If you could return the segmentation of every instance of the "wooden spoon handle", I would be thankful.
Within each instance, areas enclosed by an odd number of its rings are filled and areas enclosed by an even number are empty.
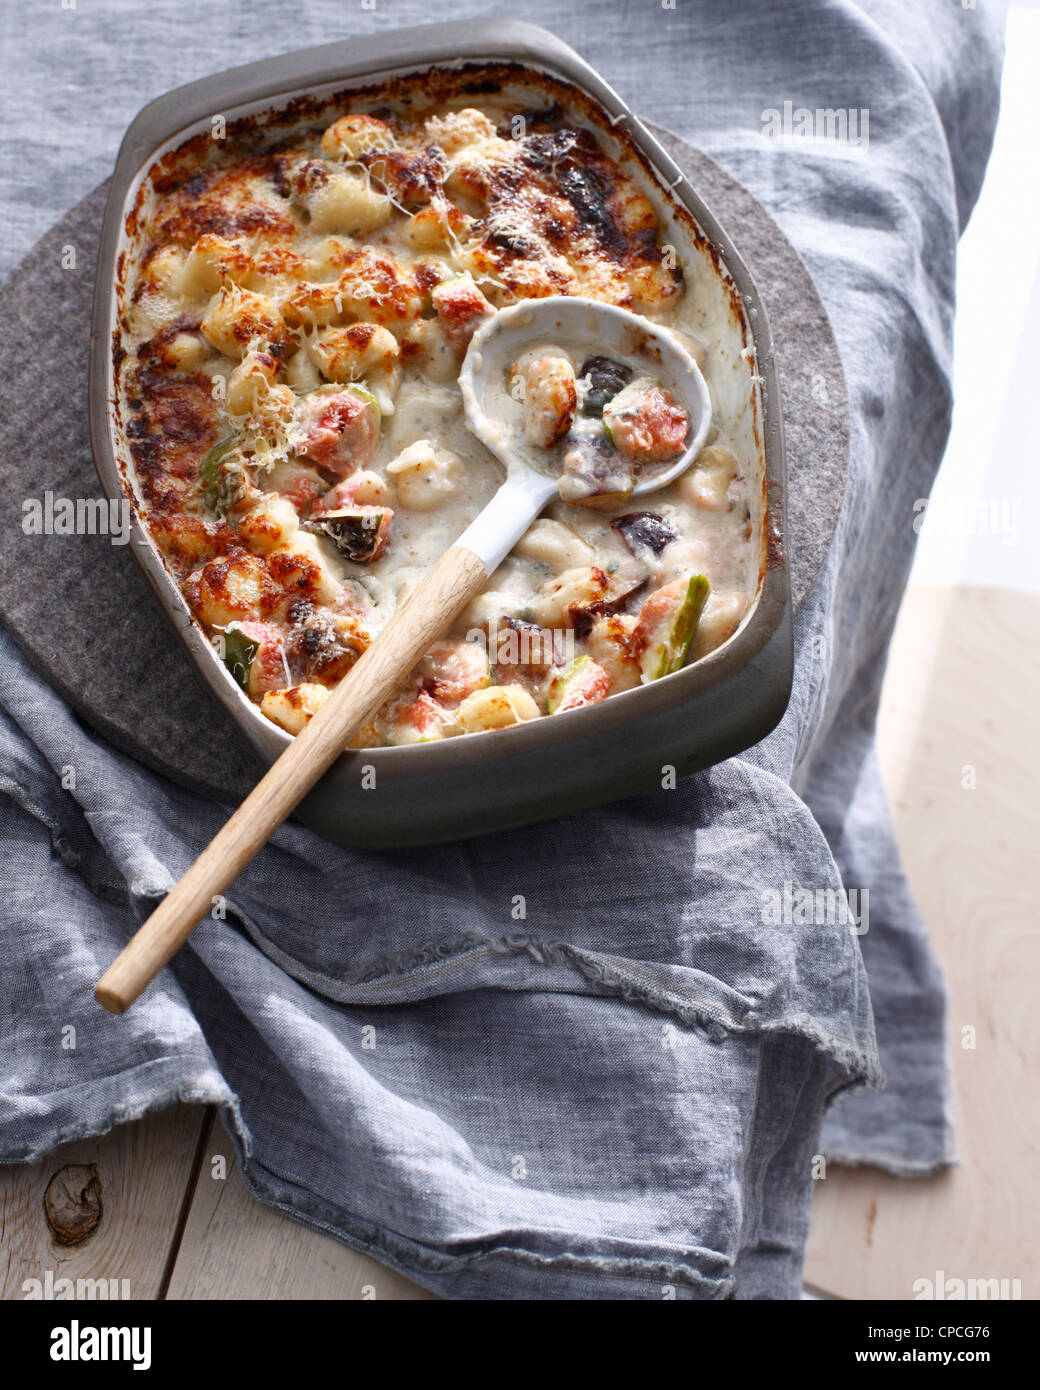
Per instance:
[[[108,1011],[119,1014],[127,1009],[213,907],[213,898],[223,893],[280,824],[340,754],[362,725],[382,704],[403,677],[484,585],[488,576],[481,558],[458,544],[446,552],[420,582],[388,624],[275,763],[164,900],[157,907],[98,982],[94,997]]]

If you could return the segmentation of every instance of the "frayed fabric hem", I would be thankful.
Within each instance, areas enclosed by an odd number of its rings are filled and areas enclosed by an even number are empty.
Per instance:
[[[918,1178],[924,1179],[936,1176],[946,1171],[961,1166],[961,1161],[957,1155],[944,1156],[927,1160],[914,1161],[888,1155],[850,1152],[838,1150],[829,1150],[824,1154],[828,1163],[836,1166],[850,1168],[873,1168],[896,1177],[913,1179]]]
[[[156,1095],[163,1084],[163,1070],[167,1059],[172,1062],[170,1070],[183,1071],[183,1060],[165,1058],[159,1063],[148,1063],[128,1074],[129,1080],[142,1071],[148,1071],[148,1084],[153,1093],[111,1103],[100,1113],[75,1123],[63,1122],[60,1116],[30,1141],[0,1149],[0,1163],[31,1164],[52,1156],[55,1150],[68,1143],[99,1138],[121,1125],[128,1124],[180,1104],[206,1106],[215,1105],[233,1115],[247,1137],[238,1099],[212,1070],[191,1080],[176,1082],[172,1090]]]

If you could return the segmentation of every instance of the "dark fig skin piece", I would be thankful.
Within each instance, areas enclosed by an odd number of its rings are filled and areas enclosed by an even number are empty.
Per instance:
[[[496,683],[503,684],[517,683],[532,691],[539,689],[557,664],[566,660],[566,653],[561,634],[523,620],[506,616],[502,620],[502,628],[510,630],[504,635],[500,628],[491,650],[493,676]]]
[[[329,537],[344,556],[357,563],[369,563],[383,555],[388,542],[393,511],[389,508],[374,506],[357,506],[350,508],[341,508],[321,515],[309,528],[322,533]]]
[[[623,610],[626,603],[643,589],[648,581],[646,572],[640,567],[631,567],[608,576],[606,591],[602,598],[585,605],[571,605],[570,610],[575,635],[580,641],[587,637],[598,618],[615,614]]]
[[[637,557],[648,552],[658,557],[667,545],[678,538],[677,534],[658,514],[651,512],[627,513],[610,521],[611,528],[618,532],[633,555]]]
[[[589,378],[589,386],[582,403],[582,414],[589,416],[602,416],[604,407],[632,378],[632,369],[624,364],[600,355],[593,355],[585,360],[578,374],[579,378]]]

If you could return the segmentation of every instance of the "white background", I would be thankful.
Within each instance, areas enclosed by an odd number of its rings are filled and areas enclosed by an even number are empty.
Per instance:
[[[950,442],[924,520],[910,585],[968,584],[1007,587],[1040,593],[1040,214],[1040,143],[1036,108],[1040,95],[1040,0],[1009,7],[1001,111],[994,147],[981,195],[960,245],[957,280],[953,425]]]

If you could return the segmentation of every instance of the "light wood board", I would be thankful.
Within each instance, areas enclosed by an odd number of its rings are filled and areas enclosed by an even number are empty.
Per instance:
[[[959,587],[909,590],[901,611],[884,691],[879,748],[899,842],[915,898],[926,920],[949,983],[951,1035],[961,1167],[934,1178],[902,1180],[871,1169],[829,1169],[827,1180],[817,1183],[805,1274],[810,1283],[849,1299],[912,1299],[928,1292],[915,1281],[990,1279],[1019,1280],[1022,1299],[1040,1298],[1037,1239],[1040,1223],[1040,1089],[1035,1082],[1040,1026],[1035,1005],[1036,982],[1040,977],[1040,922],[1033,873],[1040,847],[1040,736],[1035,717],[1040,704],[1040,595]]]
[[[213,1127],[167,1295],[170,1299],[422,1300],[434,1296],[367,1256],[358,1254],[332,1238],[313,1231],[252,1199],[237,1167],[230,1138],[220,1123]]]
[[[178,1106],[116,1129],[101,1138],[68,1143],[33,1165],[0,1165],[0,1298],[21,1300],[34,1292],[33,1280],[46,1288],[49,1273],[51,1296],[62,1296],[61,1280],[115,1280],[114,1296],[151,1300],[162,1296],[180,1229],[180,1219],[193,1179],[193,1168],[207,1112],[203,1107]],[[80,1239],[76,1245],[61,1244],[58,1232]],[[90,1284],[78,1288],[80,1297],[92,1297]]]

